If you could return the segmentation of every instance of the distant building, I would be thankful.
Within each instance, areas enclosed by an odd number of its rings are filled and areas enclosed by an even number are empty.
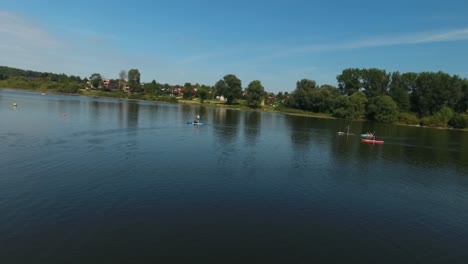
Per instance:
[[[112,79],[103,79],[103,83],[107,91],[108,90],[113,90],[117,89],[118,85],[117,81]]]

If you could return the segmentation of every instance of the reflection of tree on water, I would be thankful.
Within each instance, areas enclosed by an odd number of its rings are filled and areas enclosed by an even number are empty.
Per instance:
[[[121,155],[123,154],[125,161],[133,161],[137,155],[138,151],[137,135],[138,127],[139,107],[138,103],[125,101],[118,104],[118,119],[119,125],[125,132],[126,137],[123,138],[121,142],[117,147],[117,148]],[[136,167],[135,162],[127,162],[127,163],[122,173],[129,173],[137,168]]]
[[[136,129],[138,126],[139,111],[139,107],[138,103],[128,103],[127,106],[128,107],[127,112],[127,127]]]
[[[195,110],[194,116],[195,118],[198,114],[200,117],[200,122],[205,123],[205,124],[208,123],[207,116],[207,110],[205,106],[197,106]]]
[[[257,140],[260,130],[261,126],[261,118],[262,113],[255,111],[252,111],[248,112],[244,112],[244,132],[246,140],[248,146],[253,145],[255,145],[255,141]]]
[[[255,164],[257,153],[256,141],[257,141],[261,127],[262,113],[257,111],[245,111],[244,114],[244,134],[245,142],[243,144],[247,150],[247,154],[244,158],[244,167],[250,167],[249,164]]]
[[[137,128],[138,126],[139,107],[138,103],[132,102],[122,102],[118,104],[118,116],[119,126],[123,128]]]
[[[310,118],[299,116],[286,116],[287,123],[290,127],[291,136],[291,140],[295,147],[308,147],[307,145],[309,144],[312,139],[311,135],[310,130],[312,127],[308,121],[310,121]]]
[[[335,133],[332,136],[334,140],[330,140],[330,150],[333,155],[338,162],[343,162],[347,160],[351,156],[360,156],[358,145],[361,144],[360,139],[360,135],[363,130],[363,122],[352,122],[348,120],[338,119],[333,123],[337,125],[336,129],[331,130]],[[335,131],[344,131],[348,125],[349,127],[349,134],[340,135]]]
[[[91,101],[89,104],[90,107],[89,112],[89,122],[92,124],[94,124],[102,118],[101,115],[102,110],[101,107],[101,103],[97,101]]]
[[[180,112],[184,113],[189,112],[191,111],[192,107],[191,105],[183,104],[180,106]]]
[[[236,156],[237,152],[236,148],[237,144],[238,127],[240,124],[240,111],[231,110],[229,109],[219,108],[214,111],[213,123],[217,124],[213,129],[216,139],[215,143],[216,145],[216,152],[222,152],[218,154],[218,163],[224,164],[228,161],[230,157]]]
[[[142,116],[149,116],[150,121],[154,121],[157,119],[158,113],[159,108],[160,108],[158,104],[156,103],[152,104],[147,104],[141,109],[145,110],[142,112]]]
[[[286,116],[287,124],[289,125],[291,134],[290,136],[292,145],[293,155],[291,158],[291,164],[294,168],[310,166],[311,158],[310,154],[311,148],[310,144],[312,140],[311,129],[312,127],[309,121],[312,119],[300,116]]]
[[[465,136],[463,131],[439,130],[428,128],[423,128],[405,127],[405,131],[399,141],[398,153],[392,153],[395,158],[405,158],[408,163],[414,163],[418,164],[421,162],[429,163],[433,166],[460,165],[465,166],[468,162],[468,138]],[[421,151],[422,147],[426,151]]]

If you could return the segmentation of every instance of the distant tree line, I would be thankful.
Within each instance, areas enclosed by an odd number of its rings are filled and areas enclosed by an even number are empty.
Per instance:
[[[4,66],[0,66],[0,87],[7,88],[37,90],[45,92],[50,91],[50,92],[71,93],[77,93],[80,88],[83,88],[87,80],[83,80],[79,76],[60,74],[42,72],[38,72],[27,70],[23,70]]]
[[[78,76],[30,71],[0,66],[0,87],[75,93],[84,88],[108,91],[115,89],[133,98],[156,100],[167,97],[189,100],[198,99],[202,104],[205,100],[224,97],[225,104],[232,105],[242,99],[251,108],[259,108],[266,104],[277,109],[289,108],[318,113],[324,113],[339,118],[354,120],[363,119],[386,123],[400,123],[430,126],[463,128],[468,127],[468,80],[442,72],[400,73],[373,68],[367,69],[348,68],[336,77],[338,86],[326,85],[318,85],[314,80],[304,79],[297,81],[295,90],[291,92],[267,93],[259,80],[252,81],[243,89],[241,80],[235,74],[227,74],[212,86],[201,84],[186,83],[182,85],[172,85],[159,83],[154,80],[148,83],[141,83],[141,75],[138,69],[121,70],[118,75],[118,79],[104,81],[100,73],[94,73],[88,78],[82,79]],[[115,87],[110,89],[109,83],[115,83]]]
[[[351,68],[343,70],[337,77],[338,88],[328,85],[319,86],[312,80],[305,79],[297,82],[296,88],[285,103],[287,107],[316,112],[329,113],[338,118],[353,119],[365,119],[387,123],[392,123],[396,122],[410,124],[419,124],[428,126],[464,128],[468,126],[468,80],[442,72],[402,73],[397,72],[389,73],[383,70],[373,68],[369,69],[361,69]]]

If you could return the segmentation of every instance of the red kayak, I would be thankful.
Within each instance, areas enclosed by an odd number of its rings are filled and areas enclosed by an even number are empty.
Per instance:
[[[380,140],[368,139],[361,139],[361,142],[369,143],[378,144],[384,144],[384,141]]]

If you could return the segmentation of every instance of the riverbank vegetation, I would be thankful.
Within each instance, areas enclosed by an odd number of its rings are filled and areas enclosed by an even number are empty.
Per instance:
[[[280,92],[276,94],[267,91],[259,80],[252,81],[243,89],[241,80],[235,74],[228,74],[212,85],[196,84],[172,85],[159,83],[154,80],[145,84],[140,81],[141,75],[138,69],[123,70],[119,72],[117,79],[105,79],[98,73],[92,73],[88,79],[70,75],[39,72],[0,66],[0,88],[8,88],[32,90],[44,93],[66,93],[83,95],[181,103],[191,103],[212,105],[243,109],[258,109],[296,114],[341,118],[351,120],[370,120],[383,123],[394,123],[440,127],[468,128],[468,80],[455,75],[450,75],[443,72],[401,73],[372,68],[368,69],[349,68],[344,70],[337,77],[338,86],[326,85],[318,85],[314,80],[304,79],[297,81],[295,89],[291,92]]]

